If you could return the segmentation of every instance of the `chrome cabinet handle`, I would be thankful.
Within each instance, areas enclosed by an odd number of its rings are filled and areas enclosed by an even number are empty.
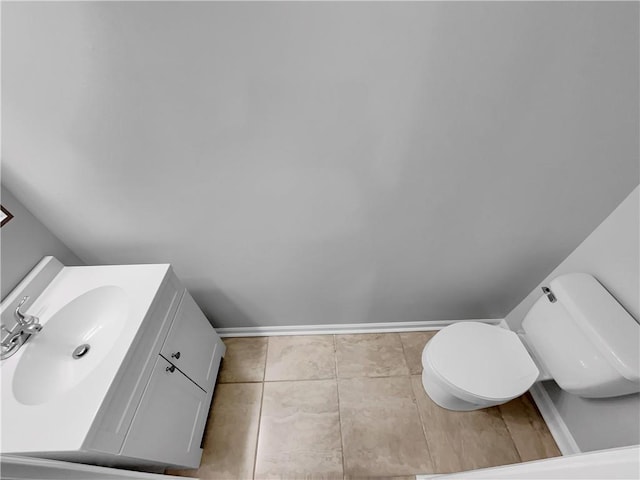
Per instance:
[[[179,359],[181,355],[181,354],[178,350],[178,352],[171,354],[171,357],[177,359]]]
[[[173,365],[166,367],[166,371],[172,373],[175,371],[176,367]]]

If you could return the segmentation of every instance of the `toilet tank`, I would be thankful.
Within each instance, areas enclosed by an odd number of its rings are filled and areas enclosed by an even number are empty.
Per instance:
[[[640,391],[640,325],[593,276],[583,273],[574,273],[556,277],[550,284],[553,302],[545,295],[541,296],[527,314],[522,324],[526,339],[532,353],[563,390],[582,397],[595,398],[619,396]]]

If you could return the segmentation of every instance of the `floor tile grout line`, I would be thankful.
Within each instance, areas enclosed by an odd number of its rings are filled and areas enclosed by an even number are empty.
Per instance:
[[[402,339],[402,335],[398,334],[402,347],[404,356],[409,372],[409,377],[411,389],[419,419],[421,424],[423,435],[425,439],[425,442],[430,460],[431,466],[435,474],[436,465],[427,433],[427,427],[424,420],[417,401],[417,394],[414,387],[414,383],[411,377],[417,376],[421,376],[421,373],[413,374],[409,365],[409,360],[406,351],[404,342]]]
[[[504,424],[506,430],[513,445],[515,451],[521,464],[523,461],[521,454],[510,427],[509,426],[509,422],[504,417],[502,409],[502,405],[497,405],[496,407],[499,414],[500,418]]]
[[[346,475],[345,455],[344,448],[344,443],[342,431],[342,422],[340,404],[340,400],[339,381],[337,369],[338,369],[337,360],[337,341],[335,333],[333,336],[334,346],[334,359],[335,371],[336,391],[338,407],[338,419],[340,435],[341,449],[342,469],[342,473],[343,479]]]
[[[404,374],[386,375],[375,375],[371,376],[367,375],[362,375],[343,377],[331,377],[309,378],[287,379],[283,379],[263,381],[256,381],[258,380],[250,381],[222,382],[218,382],[219,385],[226,384],[235,384],[268,383],[291,382],[301,382],[321,380],[332,380],[338,378],[343,380],[347,380],[365,378],[386,378],[405,377],[409,377],[421,374],[402,373]]]
[[[267,383],[265,384],[274,383],[281,383],[288,382],[286,383],[297,382],[305,382],[314,381],[333,380],[337,378],[335,377],[322,377],[318,378],[307,378],[289,379],[285,379],[271,380],[263,382],[257,382],[260,383]]]
[[[254,458],[253,473],[252,478],[255,479],[256,474],[258,450],[260,434],[262,419],[262,414],[264,399],[265,388],[265,384],[264,380],[266,373],[266,366],[268,354],[269,346],[269,341],[267,336],[265,357],[265,361],[263,375],[263,380],[261,383],[262,388],[261,393],[260,407],[258,421],[258,432],[257,430],[255,449]]]
[[[264,384],[266,377],[266,373],[268,358],[270,340],[269,342],[270,337],[267,337],[265,352],[264,363],[263,376],[262,381]]]
[[[259,412],[258,423],[258,427],[255,444],[254,462],[253,467],[253,471],[252,478],[255,479],[256,473],[257,464],[258,450],[260,434],[262,417],[263,404],[264,400],[264,395],[265,385],[266,384],[262,383],[260,406]]]
[[[338,361],[338,341],[337,337],[340,335],[335,334],[333,335],[334,343],[334,368],[336,381],[340,378],[339,374]]]
[[[240,380],[238,381],[232,381],[216,382],[216,385],[221,385],[228,384],[226,385],[233,384],[248,384],[265,383],[261,380]]]
[[[426,429],[425,423],[423,419],[423,416],[418,406],[417,397],[414,386],[414,383],[412,379],[413,375],[409,378],[411,390],[415,404],[415,405],[421,425],[423,434],[427,448],[432,470],[435,475],[436,465],[432,452]]]
[[[403,353],[403,357],[405,361],[405,364],[409,373],[410,376],[411,374],[411,369],[409,366],[409,360],[408,360],[406,352],[404,343],[402,340],[402,336],[398,333],[397,333],[401,346]]]
[[[269,346],[271,337],[267,337],[265,352],[264,365],[262,380],[263,383],[266,382],[266,373],[268,362]]]

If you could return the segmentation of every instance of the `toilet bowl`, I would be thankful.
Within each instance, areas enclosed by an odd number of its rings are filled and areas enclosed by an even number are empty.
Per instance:
[[[428,342],[423,351],[422,358],[423,371],[422,382],[426,392],[435,403],[446,409],[461,411],[474,410],[504,403],[523,394],[533,385],[540,373],[535,363],[516,334],[508,330],[499,327],[477,322],[461,322],[448,326],[440,331]]]

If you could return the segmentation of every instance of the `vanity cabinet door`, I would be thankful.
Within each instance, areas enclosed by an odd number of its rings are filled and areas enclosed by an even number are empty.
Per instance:
[[[202,453],[200,446],[206,420],[210,397],[172,365],[159,355],[156,364],[144,394],[136,412],[122,450],[122,455],[190,468],[198,468]]]
[[[216,378],[221,358],[224,353],[225,347],[220,338],[191,296],[186,290],[166,340],[160,353],[166,359],[175,365],[187,376],[207,392],[213,388]]]

